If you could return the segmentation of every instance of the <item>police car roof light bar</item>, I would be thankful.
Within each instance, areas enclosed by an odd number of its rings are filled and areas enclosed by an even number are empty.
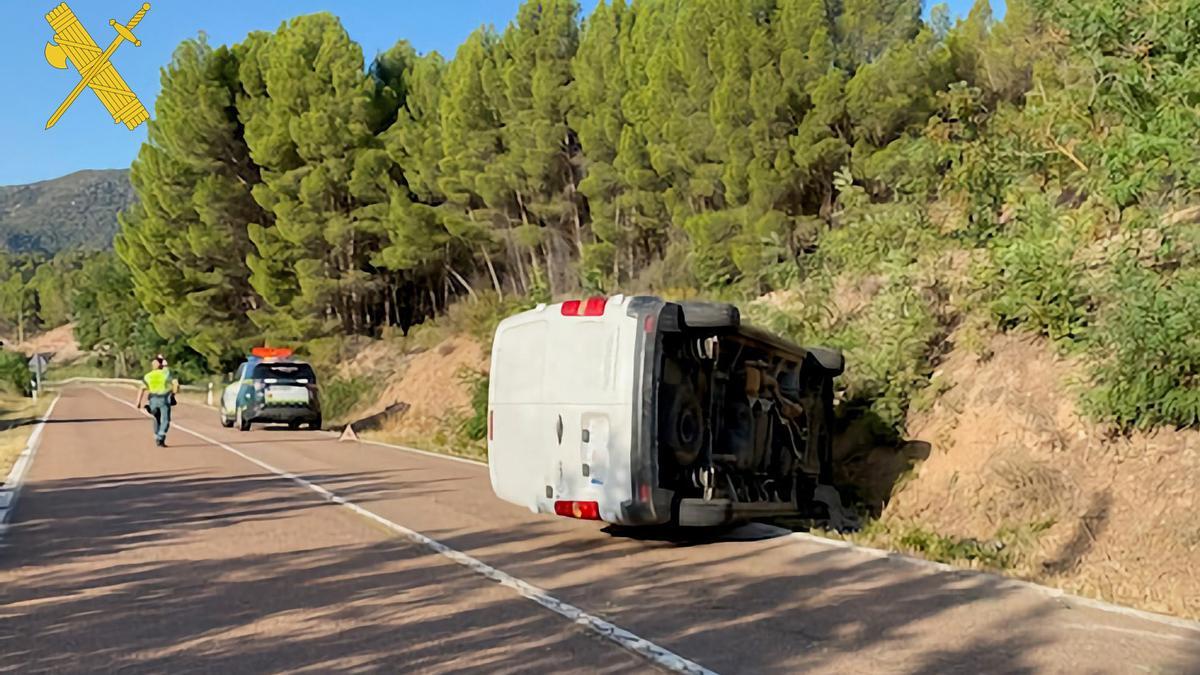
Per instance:
[[[264,359],[273,358],[285,358],[290,356],[294,353],[294,349],[277,347],[256,347],[251,350],[251,354]]]

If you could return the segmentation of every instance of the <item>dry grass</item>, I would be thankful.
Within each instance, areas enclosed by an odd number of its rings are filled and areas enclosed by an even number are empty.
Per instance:
[[[392,432],[375,431],[360,433],[361,439],[403,446],[450,456],[480,461],[487,461],[486,450],[472,445],[464,444],[456,440],[453,434],[447,431],[437,432],[431,435],[404,434]]]
[[[31,399],[0,392],[0,483],[4,479],[20,454],[24,450],[37,418],[41,416],[49,405],[51,398],[47,396],[39,399],[36,403]]]

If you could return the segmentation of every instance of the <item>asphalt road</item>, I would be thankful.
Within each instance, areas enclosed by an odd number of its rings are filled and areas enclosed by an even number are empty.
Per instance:
[[[982,575],[946,572],[785,536],[742,541],[753,529],[714,539],[682,541],[610,531],[599,524],[536,516],[492,497],[486,467],[367,444],[339,443],[326,434],[266,429],[246,433],[220,428],[212,411],[182,404],[167,449],[154,448],[149,422],[140,412],[93,389],[68,389],[48,422],[0,559],[0,671],[147,672],[667,672],[682,662],[720,673],[1200,673],[1200,630],[1102,610]],[[128,389],[109,393],[127,401]]]

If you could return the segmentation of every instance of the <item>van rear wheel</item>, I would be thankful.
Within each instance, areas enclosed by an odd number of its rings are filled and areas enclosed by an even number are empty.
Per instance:
[[[244,418],[242,411],[239,409],[236,415],[236,425],[239,430],[244,432],[250,430],[251,426],[250,422]]]

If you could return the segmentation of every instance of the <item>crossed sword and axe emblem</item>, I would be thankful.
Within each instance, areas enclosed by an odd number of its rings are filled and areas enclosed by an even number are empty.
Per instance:
[[[122,42],[127,41],[138,47],[142,42],[131,32],[141,21],[151,6],[145,2],[126,25],[111,19],[108,23],[118,34],[102,52],[70,8],[64,2],[46,14],[46,19],[55,32],[54,41],[45,45],[45,57],[50,65],[64,70],[70,60],[82,77],[46,123],[46,129],[52,128],[85,88],[90,88],[112,116],[115,123],[123,123],[131,130],[147,120],[150,114],[113,66],[110,59]]]

